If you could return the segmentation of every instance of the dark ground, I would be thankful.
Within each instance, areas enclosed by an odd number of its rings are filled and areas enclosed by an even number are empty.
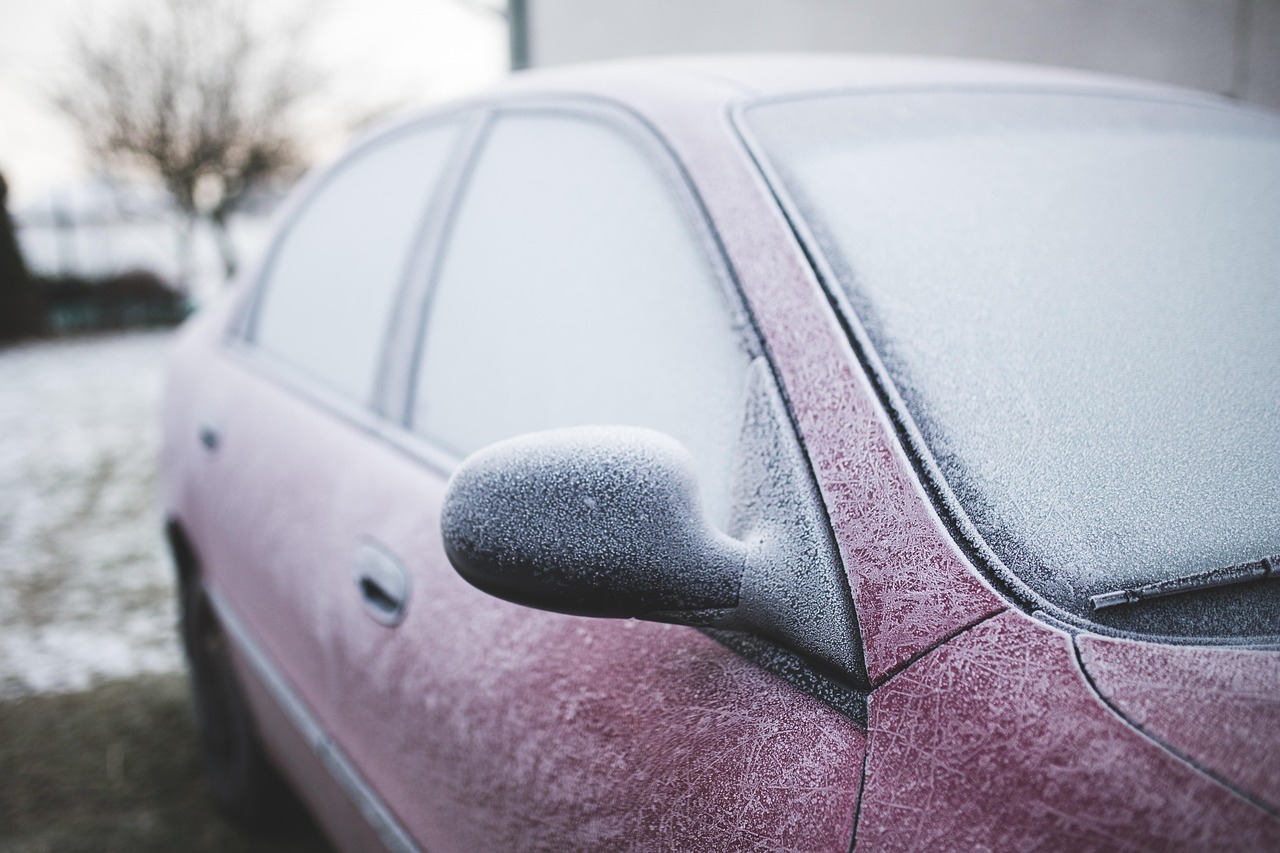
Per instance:
[[[185,675],[147,675],[109,682],[85,692],[28,696],[0,702],[0,850],[10,853],[111,853],[115,851],[225,851],[229,853],[327,853],[329,849],[317,829],[301,814],[288,817],[284,827],[264,836],[247,838],[225,823],[213,810],[199,759]]]

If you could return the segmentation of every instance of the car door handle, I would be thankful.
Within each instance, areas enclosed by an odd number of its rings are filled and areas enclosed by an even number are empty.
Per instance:
[[[202,422],[198,429],[198,437],[201,444],[205,449],[211,452],[217,450],[220,442],[220,435],[218,429],[211,422]]]
[[[409,596],[409,581],[407,573],[399,561],[380,546],[371,541],[365,541],[358,548],[355,561],[356,566],[355,580],[364,608],[370,616],[383,625],[395,626],[403,620]]]

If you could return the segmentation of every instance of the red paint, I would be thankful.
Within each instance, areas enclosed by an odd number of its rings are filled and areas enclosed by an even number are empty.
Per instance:
[[[1192,768],[1129,727],[1097,698],[1079,670],[1069,636],[1012,611],[988,620],[926,656],[872,695],[868,771],[858,832],[858,848],[873,850],[979,849],[1160,850],[1191,849],[1242,850],[1274,849],[1280,842],[1280,821]]]
[[[354,475],[335,498],[335,518],[352,542],[367,535],[401,556],[412,573],[412,598],[404,623],[390,631],[365,614],[355,590],[335,598],[331,636],[336,717],[333,733],[425,850],[595,850],[683,848],[697,851],[846,849],[852,834],[866,733],[849,720],[690,628],[625,620],[578,618],[520,607],[488,596],[463,581],[445,559],[436,523],[445,478],[364,435],[347,441],[344,454]]]
[[[1280,710],[1280,652],[1208,647],[1181,647],[1081,635],[1077,640],[1081,662],[1101,695],[1132,723],[1208,772],[1269,804],[1280,814]]]

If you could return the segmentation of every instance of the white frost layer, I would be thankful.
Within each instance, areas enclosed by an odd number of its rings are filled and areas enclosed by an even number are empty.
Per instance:
[[[103,679],[177,670],[181,665],[171,571],[165,554],[155,493],[158,400],[167,333],[148,332],[26,344],[0,349],[0,698],[35,692],[81,690]]]

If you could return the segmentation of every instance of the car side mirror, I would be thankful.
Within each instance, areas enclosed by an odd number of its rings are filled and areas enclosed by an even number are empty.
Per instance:
[[[761,638],[862,685],[867,679],[848,580],[829,527],[823,503],[778,388],[763,357],[750,365],[732,484],[731,512],[725,533],[713,526],[702,506],[692,456],[673,438],[652,430],[633,427],[577,427],[524,435],[483,448],[464,461],[447,486],[441,517],[445,551],[458,573],[479,589],[512,602],[575,615],[637,618],[691,625],[744,637]]]
[[[748,557],[747,545],[715,529],[702,508],[692,458],[679,442],[661,433],[637,427],[575,427],[519,436],[484,448],[466,459],[451,479],[444,500],[441,521],[446,553],[457,571],[478,589],[512,602],[575,615],[636,618],[701,625],[712,624],[736,608]]]

